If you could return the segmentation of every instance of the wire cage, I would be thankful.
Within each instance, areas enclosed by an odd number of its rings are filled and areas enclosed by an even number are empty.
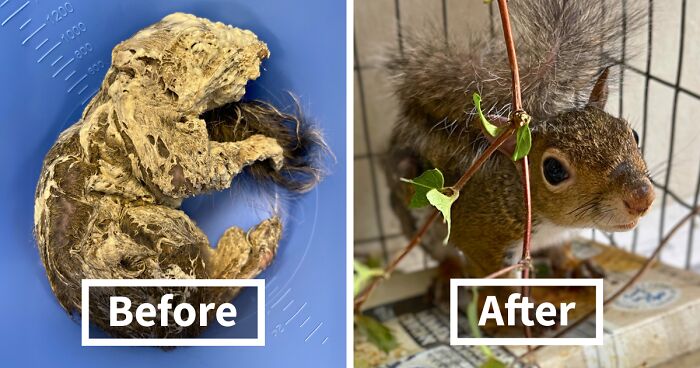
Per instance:
[[[657,197],[652,210],[643,218],[635,230],[625,233],[606,233],[595,230],[582,231],[579,235],[646,255],[650,254],[670,228],[700,202],[700,124],[695,123],[700,112],[700,44],[691,35],[700,32],[700,2],[681,0],[656,1],[648,0],[607,0],[608,6],[628,7],[636,1],[647,8],[647,26],[631,39],[623,38],[621,45],[609,45],[621,48],[623,57],[616,66],[620,73],[619,85],[612,89],[606,108],[609,113],[627,119],[640,134],[641,148],[650,170]],[[386,261],[407,244],[408,239],[404,236],[389,204],[389,194],[381,164],[398,110],[398,105],[379,62],[383,49],[402,47],[402,33],[417,27],[441,27],[448,36],[484,31],[499,37],[501,30],[498,9],[494,3],[487,5],[481,0],[355,0],[354,84],[355,102],[354,142],[355,192],[354,236],[356,256],[378,256]],[[681,228],[661,254],[661,261],[700,273],[700,220],[696,216]],[[416,248],[399,268],[406,271],[418,270],[435,264],[421,249]],[[495,37],[493,42],[502,42],[501,38]]]

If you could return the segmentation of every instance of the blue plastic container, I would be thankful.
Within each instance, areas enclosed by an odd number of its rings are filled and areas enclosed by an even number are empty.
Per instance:
[[[346,322],[345,195],[345,103],[346,99],[345,6],[343,1],[314,0],[306,1],[80,1],[0,0],[0,128],[1,176],[0,243],[0,366],[181,367],[224,366],[247,367],[337,367],[345,365]],[[263,63],[262,77],[250,83],[246,96],[283,103],[286,90],[299,95],[303,106],[322,128],[338,162],[330,162],[331,175],[316,189],[288,207],[284,237],[276,261],[260,277],[267,279],[266,347],[185,347],[166,352],[156,348],[110,347],[81,347],[80,322],[71,320],[59,306],[49,287],[32,234],[34,191],[44,156],[62,130],[77,121],[85,105],[99,87],[109,64],[112,47],[141,29],[178,10],[251,30],[270,46],[271,58]],[[214,243],[227,227],[235,225],[247,228],[266,215],[232,190],[187,200],[183,206]],[[240,295],[241,316],[252,307],[250,290]],[[222,330],[209,329],[203,337],[222,337]],[[254,320],[244,318],[240,328],[254,327]]]

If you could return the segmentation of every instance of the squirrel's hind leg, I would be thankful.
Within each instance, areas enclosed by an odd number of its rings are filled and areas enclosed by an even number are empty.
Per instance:
[[[206,277],[205,264],[201,249],[208,246],[207,237],[184,212],[165,206],[149,204],[136,206],[122,205],[104,198],[89,229],[79,255],[83,272],[82,278],[95,279],[186,279]],[[172,294],[172,305],[186,303],[197,305],[202,301],[201,294],[195,288],[179,287],[90,287],[90,319],[114,337],[143,338],[196,337],[202,329],[196,323],[188,327],[176,326],[171,319],[168,326],[155,325],[151,327],[143,327],[135,321],[125,326],[113,327],[110,322],[111,296],[127,296],[133,308],[145,303],[157,304],[165,294]]]
[[[260,223],[246,233],[238,227],[230,227],[220,239],[215,250],[208,247],[205,251],[207,255],[206,267],[209,278],[226,279],[247,279],[255,277],[270,265],[277,250],[282,230],[281,220],[275,216]],[[239,292],[239,288],[216,288],[203,298],[219,303],[228,302]]]

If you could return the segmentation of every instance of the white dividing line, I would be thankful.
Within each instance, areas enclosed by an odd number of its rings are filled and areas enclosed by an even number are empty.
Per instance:
[[[0,4],[0,8],[4,7],[9,0],[4,0],[6,1],[2,2],[2,4]]]
[[[62,57],[64,56],[59,56],[59,58],[57,58],[53,63],[52,61],[51,66],[53,66],[59,61],[64,58]]]
[[[79,90],[78,95],[81,95],[85,90],[86,89],[88,88],[88,85],[86,85],[81,89]]]
[[[14,12],[0,24],[2,26],[3,26],[10,20],[15,16],[22,10],[31,2],[29,1],[27,1],[19,8]]]
[[[285,322],[285,326],[289,324],[301,311],[307,304],[306,301],[297,311],[294,315]]]
[[[32,19],[30,18],[22,24],[19,28],[19,30],[23,30],[28,24],[29,23],[30,23]]]
[[[64,80],[66,81],[72,77],[76,72],[76,70],[74,70],[66,76]],[[60,70],[55,73],[54,72],[54,76],[58,74],[63,68],[63,66]],[[65,65],[67,65],[73,61],[73,59],[72,59]]]
[[[38,46],[35,47],[35,50],[37,50],[43,46],[48,40],[48,38],[45,39],[45,40],[41,42]]]
[[[324,344],[328,341],[329,337],[326,337],[322,342],[321,344],[323,345]]]
[[[81,82],[87,77],[87,74],[84,74],[81,78],[70,87],[67,91],[67,93],[69,93]]]
[[[312,332],[308,335],[304,341],[306,342],[307,341],[311,338],[318,329],[322,326],[323,322],[320,322]]]
[[[291,300],[282,310],[282,311],[286,311],[289,307],[290,306],[293,304],[294,300]]]
[[[307,322],[310,318],[310,316],[308,316],[302,323],[300,326],[301,327],[303,327]]]
[[[39,59],[38,58],[37,63],[39,63],[55,49],[63,42],[60,41],[56,44],[49,50]]]
[[[44,23],[39,27],[26,38],[25,38],[21,44],[23,45],[27,43],[33,36],[46,26],[46,23]]]

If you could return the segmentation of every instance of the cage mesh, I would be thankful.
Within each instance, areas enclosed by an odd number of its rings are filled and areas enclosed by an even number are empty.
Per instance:
[[[615,92],[609,97],[607,109],[611,113],[627,119],[639,131],[642,151],[649,165],[657,197],[653,208],[634,231],[627,233],[605,233],[594,230],[585,231],[580,235],[646,255],[650,253],[669,229],[700,202],[700,125],[696,121],[700,113],[700,44],[691,36],[700,32],[700,3],[683,0],[654,1],[649,0],[609,0],[607,6],[620,6],[627,9],[633,1],[638,1],[648,8],[647,28],[632,39],[623,38],[621,46],[623,58],[618,62],[621,78]],[[485,5],[482,0],[355,0],[355,83],[355,157],[355,253],[359,256],[374,255],[387,260],[407,243],[388,204],[388,194],[381,165],[392,126],[396,118],[397,106],[385,76],[378,66],[381,53],[387,47],[402,47],[402,33],[410,27],[442,27],[446,36],[458,32],[490,32],[497,37],[501,31],[498,10],[495,4]],[[700,234],[697,215],[680,230],[661,255],[663,261],[689,269],[700,270],[700,249]],[[406,270],[419,269],[433,264],[418,248],[402,268]]]

